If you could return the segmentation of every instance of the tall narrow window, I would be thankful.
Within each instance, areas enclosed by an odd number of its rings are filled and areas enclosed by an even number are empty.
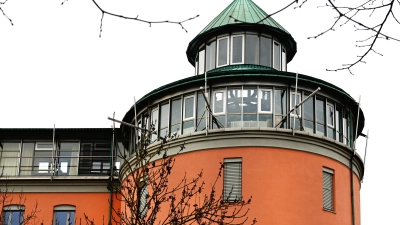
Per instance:
[[[56,175],[61,176],[73,175],[77,175],[78,173],[78,163],[79,143],[77,142],[62,142],[60,143],[59,144],[59,150],[57,154],[57,156],[58,154]]]
[[[199,52],[198,67],[198,73],[199,75],[204,74],[205,70],[205,50],[203,50]]]
[[[305,131],[310,133],[314,133],[314,97],[315,96],[311,97],[303,104],[304,116],[304,127]],[[304,98],[308,97],[308,95],[305,95]]]
[[[228,65],[228,41],[229,41],[228,37],[223,38],[219,39],[218,38],[217,56],[218,54],[217,61],[217,66],[219,67],[223,66]]]
[[[316,101],[316,113],[317,127],[317,131],[316,133],[320,135],[325,135],[325,105],[324,100],[318,99]]]
[[[285,119],[285,121],[282,121],[287,112],[287,91],[285,90],[275,90],[274,93],[274,101],[275,121],[275,125],[273,126],[277,126],[279,124],[278,128],[285,128],[287,123]]]
[[[184,102],[183,121],[183,134],[188,133],[190,133],[194,131],[194,124],[195,108],[194,95],[190,96],[188,96],[184,98]]]
[[[151,118],[151,122],[150,124],[153,129],[151,132],[152,132],[151,139],[152,142],[156,141],[157,139],[158,141],[158,125],[159,121],[158,114],[158,108],[156,108],[152,110]]]
[[[338,141],[343,142],[343,117],[341,108],[337,107],[336,108],[336,115],[335,113],[336,121],[336,140]]]
[[[243,59],[244,47],[243,42],[244,36],[242,35],[231,36],[231,64],[239,64],[243,63]]]
[[[244,87],[242,92],[243,100],[243,127],[258,127],[257,113],[258,107],[258,92],[257,87]],[[260,120],[265,120],[265,118],[260,118]]]
[[[33,165],[33,160],[35,145],[35,143],[24,142],[22,148],[22,153],[20,171],[20,175],[26,176],[27,174],[28,176],[32,175]]]
[[[2,213],[3,218],[0,217],[4,221],[0,221],[3,225],[18,225],[23,224],[25,207],[22,205],[9,205],[3,207],[3,215]]]
[[[258,36],[254,35],[246,35],[245,38],[245,63],[248,64],[259,64],[259,41]]]
[[[241,117],[242,109],[242,90],[238,88],[230,88],[228,89],[227,98],[227,127],[242,127],[242,121]]]
[[[53,224],[56,225],[74,225],[75,223],[75,206],[63,205],[59,206],[55,206],[54,209],[54,215]]]
[[[53,143],[51,142],[37,142],[35,146],[34,167],[33,175],[50,175],[53,171]]]
[[[287,62],[286,55],[286,51],[282,46],[282,71],[286,71],[286,68],[287,64],[286,66]]]
[[[280,44],[274,41],[273,53],[274,57],[273,56],[274,62],[273,66],[274,64],[274,69],[281,70],[281,51]]]
[[[217,90],[219,91],[214,91],[213,96],[213,103],[212,101],[213,107],[213,114],[214,114],[217,121],[214,121],[213,119],[213,127],[214,129],[219,127],[220,125],[218,124],[223,124],[221,125],[225,126],[225,106],[226,108],[225,91],[223,90]]]
[[[79,167],[79,172],[78,170],[79,175],[93,175],[108,174],[110,171],[111,142],[81,142],[80,152]]]
[[[333,186],[333,182],[334,170],[327,168],[324,167],[323,170],[323,182],[322,180],[323,186],[323,209],[331,211],[334,211],[334,205]]]
[[[170,131],[172,135],[175,134],[180,134],[181,132],[180,128],[181,118],[181,99],[174,99],[176,100],[172,100],[171,109],[171,127]]]
[[[169,104],[167,103],[168,104],[164,104],[161,106],[160,119],[160,126],[159,128],[160,132],[160,137],[166,137],[168,134],[169,115]]]
[[[145,179],[142,179],[140,183],[140,186],[138,190],[139,192],[139,198],[140,198],[138,202],[139,206],[138,208],[139,210],[139,215],[144,218],[147,212],[147,205],[148,199],[147,201],[148,190],[148,186]]]
[[[16,143],[4,142],[0,144],[0,175],[1,173],[4,177],[13,176],[17,176],[18,174],[19,157],[20,153],[20,143]]]
[[[291,126],[292,130],[294,127],[296,130],[300,130],[301,115],[301,106],[300,106],[291,113]],[[301,97],[300,93],[296,93],[292,92],[291,94],[290,105],[291,105],[290,110],[300,103],[301,99]]]
[[[230,202],[235,201],[241,201],[242,197],[242,159],[240,158],[231,158],[227,159],[224,159],[224,176],[223,191],[223,195],[224,201]]]
[[[271,67],[272,61],[271,57],[272,53],[271,40],[270,38],[262,37],[260,39],[260,65]]]
[[[272,127],[272,90],[266,89],[260,89],[260,94],[258,99],[259,103],[259,126],[262,127]]]
[[[344,110],[343,115],[343,143],[347,145],[349,145],[348,128],[349,124],[348,126],[348,111]]]
[[[326,106],[326,110],[327,128],[327,137],[334,139],[334,127],[335,123],[334,120],[335,116],[334,105],[331,103],[327,103]]]
[[[205,129],[206,125],[206,118],[208,113],[205,106],[206,105],[204,97],[202,93],[198,92],[197,97],[197,118],[196,122],[197,130],[195,131],[201,131]]]
[[[215,68],[215,64],[216,46],[216,42],[214,41],[206,45],[206,71],[207,71],[211,70]]]

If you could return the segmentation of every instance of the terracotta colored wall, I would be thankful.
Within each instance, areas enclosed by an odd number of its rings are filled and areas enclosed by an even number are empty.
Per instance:
[[[86,224],[84,217],[84,213],[89,216],[90,219],[94,219],[96,225],[107,224],[108,220],[109,208],[109,193],[24,193],[24,197],[26,197],[25,208],[26,206],[25,213],[27,213],[31,211],[37,199],[38,205],[38,210],[41,211],[37,213],[37,220],[39,223],[43,221],[43,225],[49,225],[53,224],[53,213],[54,206],[63,205],[71,205],[76,207],[76,212],[75,217],[76,225],[81,224],[80,221],[81,219],[82,224]],[[114,206],[119,208],[119,203],[116,201],[114,196]],[[13,197],[15,203],[18,198],[17,192]],[[104,224],[103,221],[103,216],[104,218]]]
[[[170,181],[170,187],[183,177],[185,170],[189,180],[203,169],[204,174],[203,179],[206,183],[205,187],[210,187],[218,173],[219,163],[224,161],[224,158],[242,157],[242,196],[247,200],[251,195],[253,197],[248,216],[251,221],[255,216],[259,224],[285,225],[290,224],[303,225],[323,225],[351,224],[350,174],[348,167],[336,161],[323,156],[299,151],[274,148],[249,147],[245,148],[227,148],[223,149],[198,151],[182,154],[176,157],[176,163]],[[324,166],[334,170],[334,206],[335,212],[324,211],[322,204],[322,170]],[[360,203],[359,199],[360,193],[359,179],[354,174],[354,185],[356,224],[360,224]],[[218,182],[217,190],[222,191],[223,177]],[[202,193],[210,193],[207,189]]]

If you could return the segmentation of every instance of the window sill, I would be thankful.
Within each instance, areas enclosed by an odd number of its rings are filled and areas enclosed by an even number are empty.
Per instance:
[[[336,212],[332,210],[324,208],[322,209],[325,211],[330,212],[334,214],[336,214]]]

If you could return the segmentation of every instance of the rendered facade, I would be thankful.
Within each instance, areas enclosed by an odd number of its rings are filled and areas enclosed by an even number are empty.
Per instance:
[[[300,73],[296,83],[296,73],[287,72],[287,65],[296,54],[296,42],[289,32],[270,17],[266,19],[267,14],[250,0],[234,0],[227,8],[204,28],[189,44],[186,52],[188,60],[195,68],[195,75],[163,86],[150,92],[139,100],[126,114],[122,121],[147,129],[154,125],[154,130],[148,150],[153,152],[160,146],[162,138],[177,136],[168,143],[172,152],[184,143],[185,149],[176,156],[175,173],[170,182],[177,182],[186,172],[188,177],[195,176],[199,171],[203,171],[205,180],[213,180],[221,162],[225,165],[223,178],[217,185],[226,202],[253,196],[248,218],[257,218],[258,224],[360,224],[360,191],[364,168],[361,158],[353,150],[355,139],[363,132],[364,116],[356,101],[340,88],[324,81]],[[84,213],[98,222],[107,223],[110,216],[110,205],[114,208],[122,207],[107,187],[110,176],[119,176],[122,180],[129,176],[128,162],[123,162],[115,150],[116,144],[126,151],[130,160],[134,160],[131,149],[140,149],[143,140],[130,127],[121,125],[119,129],[0,129],[0,156],[1,182],[8,185],[16,193],[22,190],[27,199],[24,203],[3,206],[4,224],[18,224],[18,212],[29,211],[37,200],[41,211],[37,217],[46,224],[75,224],[84,219]],[[290,111],[298,104],[297,110]]]

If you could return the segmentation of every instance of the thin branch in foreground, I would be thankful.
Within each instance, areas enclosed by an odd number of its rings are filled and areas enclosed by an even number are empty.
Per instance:
[[[119,14],[112,13],[103,9],[96,1],[97,0],[92,0],[92,1],[100,11],[101,11],[102,15],[100,23],[100,32],[99,37],[101,37],[102,30],[102,26],[104,15],[105,14],[112,16],[121,18],[129,20],[133,20],[149,24],[149,28],[153,24],[166,23],[179,25],[186,33],[188,32],[186,28],[183,25],[183,23],[194,19],[198,17],[199,17],[199,15],[189,18],[185,20],[179,21],[171,21],[167,20],[161,21],[151,21],[137,18],[140,16],[132,17],[130,17]],[[68,1],[69,0],[64,0],[61,4],[63,5],[64,3]]]
[[[5,17],[9,20],[12,26],[14,25],[12,21],[5,13],[1,7],[0,6],[0,10]],[[3,1],[5,2],[0,2],[0,5],[5,5],[5,4],[8,0]]]

